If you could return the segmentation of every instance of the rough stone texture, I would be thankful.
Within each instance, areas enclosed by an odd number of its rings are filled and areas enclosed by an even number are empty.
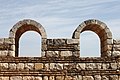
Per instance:
[[[118,75],[110,75],[110,80],[118,80]]]
[[[70,51],[61,51],[61,55],[62,57],[67,56],[72,56],[72,52]]]
[[[35,77],[34,80],[42,80],[42,77]]]
[[[4,70],[2,71],[7,70],[8,70],[8,63],[0,63],[0,70]]]
[[[83,76],[83,80],[93,80],[95,79],[91,76]]]
[[[43,68],[43,64],[41,63],[35,63],[35,70],[39,70]]]
[[[20,76],[13,76],[9,78],[11,79],[9,80],[22,80],[22,77]]]
[[[94,78],[94,80],[101,80],[101,76],[99,75],[95,75]]]
[[[89,70],[93,70],[95,67],[95,63],[86,63],[86,69]]]
[[[9,80],[9,77],[0,77],[0,80]]]
[[[44,80],[48,80],[48,76],[44,76],[43,79]]]
[[[45,30],[42,25],[37,22],[33,20],[27,19],[20,21],[13,26],[9,33],[9,37],[7,38],[0,38],[0,80],[120,80],[120,40],[118,40],[112,39],[112,34],[106,24],[98,20],[93,19],[82,22],[75,30],[71,39],[59,39],[47,39],[47,35]],[[38,32],[41,36],[41,57],[26,57],[28,56],[23,57],[19,57],[19,40],[22,35],[23,34],[27,31],[32,31],[30,30]],[[80,57],[80,34],[85,31],[87,31],[88,30],[95,32],[98,35],[100,40],[101,56],[99,57]],[[90,52],[86,53],[89,54],[89,53]]]
[[[19,71],[23,71],[24,69],[24,63],[18,63],[17,66],[17,70]]]
[[[85,63],[78,63],[77,65],[77,69],[80,70],[85,70]]]
[[[16,71],[16,64],[14,63],[10,63],[9,65],[9,69],[14,71],[15,69]]]
[[[24,75],[23,80],[34,80],[34,77],[32,76],[25,76]]]
[[[33,70],[34,66],[34,64],[32,63],[26,63],[25,65],[25,69],[28,70]]]

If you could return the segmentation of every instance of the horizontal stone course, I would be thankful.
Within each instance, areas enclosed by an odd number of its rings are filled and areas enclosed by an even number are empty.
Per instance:
[[[47,39],[47,36],[45,30],[42,26],[42,25],[37,22],[33,20],[27,19],[20,21],[13,26],[9,33],[9,37],[7,38],[0,38],[0,80],[120,80],[120,40],[118,40],[112,39],[112,34],[106,24],[98,20],[93,19],[87,20],[81,23],[76,29],[73,34],[72,38],[68,39],[64,38],[54,39]],[[38,32],[41,36],[41,57],[26,57],[28,56],[23,57],[19,57],[19,40],[22,34],[27,31],[29,31],[32,30]],[[100,40],[100,52],[101,56],[99,57],[81,57],[80,54],[80,34],[85,31],[86,31],[89,30],[95,32],[98,36]]]

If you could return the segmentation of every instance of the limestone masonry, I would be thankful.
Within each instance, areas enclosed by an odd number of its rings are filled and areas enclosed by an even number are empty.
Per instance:
[[[43,26],[37,22],[33,20],[27,19],[20,21],[13,26],[9,33],[9,37],[7,38],[0,38],[0,80],[120,80],[120,40],[116,40],[112,39],[112,34],[106,24],[98,20],[93,19],[89,20],[87,20],[81,23],[74,32],[71,39],[48,39],[47,36],[46,32]],[[41,36],[41,42],[42,46],[41,51],[41,57],[19,57],[19,40],[22,34],[27,31],[32,31],[30,30],[38,32]],[[88,30],[95,32],[99,37],[100,39],[101,52],[101,56],[99,57],[80,57],[80,33],[81,33]]]

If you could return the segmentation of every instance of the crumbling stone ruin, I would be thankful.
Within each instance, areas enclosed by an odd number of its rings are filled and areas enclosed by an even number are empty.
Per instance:
[[[89,20],[87,20],[81,23],[74,32],[71,39],[48,39],[47,36],[46,32],[42,25],[35,21],[33,20],[28,19],[20,21],[13,26],[9,33],[9,37],[7,38],[0,38],[0,80],[120,80],[120,57],[119,59],[120,53],[120,40],[116,40],[112,39],[112,34],[106,24],[98,20],[93,19]],[[30,30],[38,32],[41,36],[41,41],[42,39],[41,46],[42,46],[41,51],[41,57],[19,57],[19,40],[22,34],[27,31],[32,31]],[[95,32],[99,37],[100,39],[101,52],[101,56],[99,57],[80,57],[80,33],[81,33],[88,30]]]

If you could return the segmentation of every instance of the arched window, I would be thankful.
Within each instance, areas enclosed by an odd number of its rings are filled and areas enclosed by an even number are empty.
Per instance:
[[[22,57],[37,57],[41,56],[41,41],[40,37],[41,37],[37,32],[33,31],[28,31],[23,34],[22,35],[20,38],[19,43],[19,56]]]
[[[80,39],[80,34],[85,31],[92,31],[96,33],[99,37],[100,39],[100,43],[101,51],[100,54],[101,52],[101,57],[110,57],[111,56],[111,52],[109,52],[113,49],[109,47],[112,45],[112,34],[110,30],[109,29],[106,24],[98,20],[92,19],[89,20],[87,20],[81,23],[76,29],[73,34],[72,38],[75,39]]]
[[[41,50],[42,48],[42,51],[46,50],[46,42],[45,42],[47,38],[46,32],[42,25],[37,22],[33,20],[27,19],[20,21],[14,25],[12,29],[11,29],[9,34],[9,38],[12,38],[14,40],[12,41],[16,43],[12,46],[14,48],[15,56],[18,57],[19,53],[19,40],[22,35],[23,34],[28,31],[34,31],[38,33],[41,37],[42,43],[41,41],[42,46]],[[42,54],[41,54],[42,56],[44,55]]]
[[[101,53],[100,52],[100,40],[97,34],[91,31],[85,31],[81,33],[80,36],[80,54],[81,52],[80,57],[100,57]]]

